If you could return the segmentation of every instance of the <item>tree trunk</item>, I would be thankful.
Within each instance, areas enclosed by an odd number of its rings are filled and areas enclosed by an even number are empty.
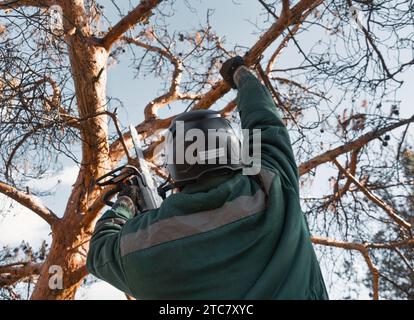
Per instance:
[[[75,222],[80,223],[79,219],[72,219],[72,221],[66,221],[59,224],[54,233],[59,236],[53,239],[49,254],[45,262],[34,290],[30,299],[37,300],[61,300],[74,299],[77,290],[81,284],[83,278],[87,273],[85,267],[85,256],[87,251],[84,244],[89,240],[89,233],[84,230],[78,234],[79,228]]]
[[[107,171],[108,163],[108,137],[107,115],[96,115],[106,110],[106,68],[108,53],[99,42],[90,37],[85,38],[81,35],[75,34],[68,39],[69,54],[74,82],[79,113],[79,118],[84,119],[81,123],[80,133],[82,138],[82,158],[81,167],[66,208],[64,216],[52,229],[53,238],[51,248],[31,298],[36,299],[73,299],[84,277],[87,273],[85,267],[87,248],[92,229],[94,219],[86,216],[88,207],[100,196],[100,189],[95,188],[95,182],[97,178]],[[51,288],[49,284],[54,274],[48,272],[55,266],[60,267],[62,271],[63,289],[57,289]]]

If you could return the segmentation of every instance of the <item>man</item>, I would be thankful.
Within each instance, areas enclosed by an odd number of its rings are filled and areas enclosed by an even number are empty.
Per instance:
[[[257,176],[243,175],[242,166],[226,163],[219,165],[169,164],[168,169],[175,187],[179,187],[180,191],[166,198],[160,208],[135,215],[137,199],[137,190],[129,188],[119,194],[117,203],[98,220],[91,242],[87,262],[88,271],[137,299],[324,299],[328,298],[321,272],[311,243],[308,228],[300,207],[298,180],[298,173],[287,130],[277,112],[276,107],[268,91],[244,64],[242,57],[235,57],[225,62],[220,72],[228,84],[238,90],[237,102],[243,129],[261,129],[261,170]],[[216,112],[188,112],[179,117],[188,127],[184,129],[211,126],[229,131],[224,120]],[[177,121],[169,128],[175,133]],[[183,141],[172,141],[175,148]]]

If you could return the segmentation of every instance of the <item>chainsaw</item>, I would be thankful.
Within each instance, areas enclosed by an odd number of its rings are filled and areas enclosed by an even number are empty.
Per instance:
[[[141,145],[136,128],[132,124],[129,127],[136,157],[131,163],[121,166],[109,172],[97,179],[96,184],[101,187],[112,186],[116,186],[104,194],[102,199],[105,204],[109,206],[113,206],[114,202],[109,200],[119,192],[127,185],[134,185],[138,187],[140,194],[140,206],[143,211],[149,210],[157,208],[161,205],[162,200],[158,194],[153,177],[150,172],[149,168],[143,154]]]

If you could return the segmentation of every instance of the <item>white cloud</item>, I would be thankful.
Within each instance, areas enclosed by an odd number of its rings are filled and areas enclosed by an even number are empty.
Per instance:
[[[34,179],[29,182],[28,186],[37,190],[48,190],[57,186],[71,186],[75,183],[79,170],[79,169],[75,164],[74,166],[64,167],[62,171],[53,176],[41,179]]]
[[[7,246],[14,247],[19,245],[23,240],[31,245],[35,250],[39,248],[44,239],[49,243],[51,242],[50,227],[45,221],[36,214],[13,200],[0,193],[0,246]],[[54,195],[48,197],[36,198],[39,203],[42,203],[52,209],[60,218],[63,214],[67,199],[68,199],[72,185],[75,181],[79,170],[77,166],[66,167],[56,175],[45,179],[37,180],[32,180],[27,186],[39,190],[47,190],[56,186]]]
[[[64,167],[61,171],[54,175],[50,177],[34,180],[36,179],[30,180],[27,184],[32,190],[49,192],[52,194],[47,196],[43,196],[42,199],[43,203],[55,213],[58,217],[62,217],[66,208],[66,204],[72,190],[72,186],[75,182],[78,175],[79,169],[76,165]]]
[[[11,204],[11,208],[2,212],[2,216],[0,218],[0,245],[6,245],[15,246],[20,244],[23,239],[36,248],[40,245],[43,239],[50,239],[49,232],[50,234],[50,227],[46,222],[33,212],[14,201],[7,198],[6,196],[0,195],[0,201],[5,209]]]

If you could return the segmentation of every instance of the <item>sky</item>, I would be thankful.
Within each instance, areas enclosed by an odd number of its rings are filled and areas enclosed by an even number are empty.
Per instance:
[[[211,20],[211,24],[218,34],[227,38],[226,47],[231,50],[235,44],[248,47],[257,41],[257,35],[252,35],[254,21],[263,19],[259,15],[262,11],[257,1],[230,1],[217,0],[193,1],[198,8],[198,13],[192,13],[184,4],[184,0],[178,0],[175,7],[176,12],[172,20],[171,28],[189,30],[189,26],[195,30],[199,27],[198,21],[205,21],[207,8],[211,8],[215,10]],[[144,79],[135,79],[131,69],[129,57],[126,55],[121,57],[120,62],[110,67],[108,73],[107,93],[109,97],[115,97],[121,99],[125,107],[119,110],[120,121],[124,128],[131,123],[137,124],[143,120],[143,109],[148,102],[160,93],[159,80],[150,76]],[[43,239],[50,241],[50,228],[39,217],[28,210],[0,195],[1,208],[7,208],[11,202],[12,206],[5,215],[0,216],[0,245],[16,246],[23,240],[30,242],[34,248],[39,247]],[[59,215],[62,215],[78,171],[77,165],[67,159],[62,161],[63,170],[56,175],[46,179],[31,182],[35,187],[41,185],[43,190],[53,190],[55,195],[42,197],[41,201]],[[82,287],[77,293],[76,299],[125,299],[125,294],[100,280],[86,287]],[[401,106],[401,117],[409,117],[412,113],[412,89],[414,82],[413,72],[404,74],[405,85],[399,92],[399,97],[403,102]],[[303,191],[302,196],[308,196],[315,195],[315,189],[321,193],[325,192],[326,175],[333,173],[329,166],[318,169],[313,183],[313,187]],[[117,21],[117,14],[109,0],[99,1],[105,8],[105,14],[113,21]],[[343,296],[341,290],[347,283],[333,281],[334,285],[329,291],[331,298],[339,298]],[[295,50],[290,46],[285,52],[278,64],[287,65],[296,63],[292,60],[295,55],[289,55],[290,50]],[[364,272],[364,265],[359,263],[356,269],[356,277],[362,278]],[[312,41],[312,35],[308,35],[298,39],[303,42]],[[360,293],[359,298],[369,298],[367,290],[363,289]],[[128,9],[128,1],[123,1],[121,9]],[[159,115],[163,117],[169,115],[168,108]],[[228,100],[234,98],[236,92],[230,92]],[[325,278],[333,278],[332,274],[324,273]],[[234,7],[233,2],[240,4]],[[135,4],[139,1],[131,1]]]

